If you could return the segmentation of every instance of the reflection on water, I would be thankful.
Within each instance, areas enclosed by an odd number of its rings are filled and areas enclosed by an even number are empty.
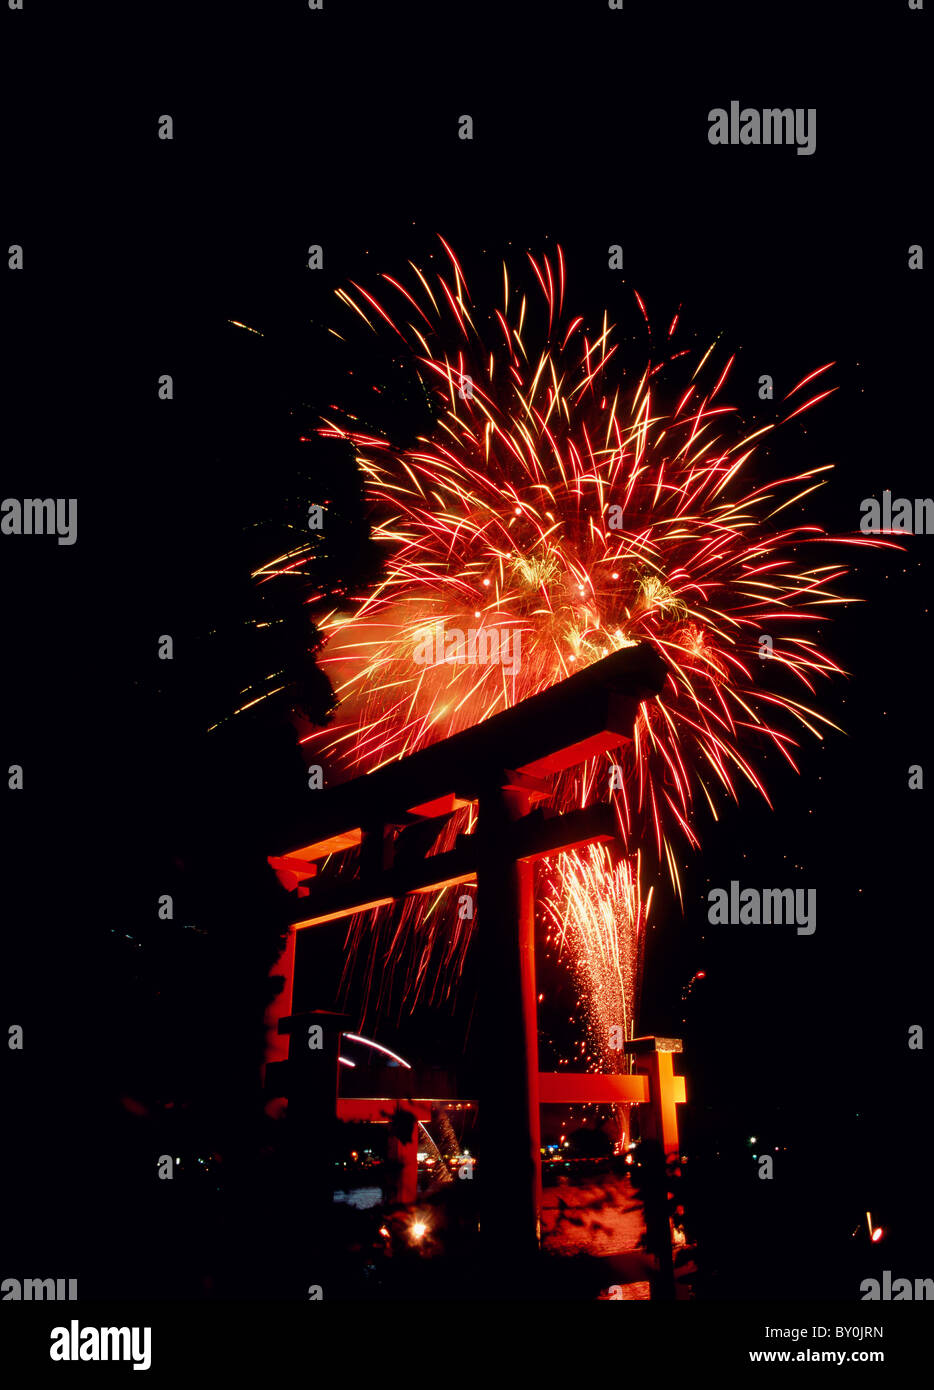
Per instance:
[[[383,1199],[383,1192],[380,1186],[368,1186],[344,1190],[334,1191],[333,1199],[335,1203],[345,1203],[359,1210],[367,1210],[380,1204]]]

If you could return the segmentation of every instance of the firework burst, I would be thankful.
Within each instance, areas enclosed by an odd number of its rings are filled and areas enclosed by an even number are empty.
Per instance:
[[[717,362],[714,345],[696,361],[676,345],[677,315],[659,352],[628,374],[607,316],[594,332],[564,313],[565,269],[563,255],[529,259],[533,298],[514,287],[504,266],[502,307],[480,317],[454,253],[442,242],[451,270],[429,276],[413,265],[407,283],[385,274],[379,297],[358,285],[337,293],[374,333],[391,335],[435,405],[430,432],[407,445],[334,413],[319,432],[352,445],[373,507],[375,540],[385,551],[383,578],[355,608],[313,614],[326,643],[322,660],[340,704],[337,722],[314,740],[349,774],[369,771],[508,708],[621,647],[647,641],[666,660],[670,675],[660,697],[641,706],[632,742],[613,759],[597,759],[561,779],[557,802],[567,807],[613,796],[624,852],[653,848],[680,891],[673,841],[697,845],[696,812],[748,784],[766,798],[762,754],[775,749],[793,768],[800,730],[818,736],[831,722],[812,705],[817,682],[842,670],[820,646],[814,629],[831,605],[845,602],[833,585],[847,571],[840,562],[821,563],[821,546],[867,543],[828,536],[818,525],[788,522],[790,509],[822,484],[825,467],[762,481],[750,476],[756,447],[775,425],[744,433],[722,395],[733,361]],[[610,919],[642,925],[637,871],[616,883],[617,867],[592,854],[564,857],[552,870],[551,913],[590,964],[591,993],[630,989],[621,1012],[632,1014],[632,945],[613,944]],[[521,662],[416,661],[431,631],[521,636]],[[783,424],[829,395],[826,363],[788,392]],[[427,909],[431,922],[444,916],[437,901]],[[274,562],[259,577],[281,573]]]

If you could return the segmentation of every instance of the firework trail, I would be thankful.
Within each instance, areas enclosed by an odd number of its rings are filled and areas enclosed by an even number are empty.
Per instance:
[[[337,722],[314,740],[348,774],[372,770],[506,709],[621,647],[647,641],[665,659],[671,674],[659,698],[641,705],[632,742],[614,755],[562,776],[556,801],[563,809],[612,796],[625,854],[652,848],[681,892],[673,843],[699,844],[695,813],[748,784],[768,801],[761,760],[772,749],[794,767],[798,734],[835,726],[812,705],[816,683],[842,670],[818,643],[814,627],[841,598],[832,587],[847,570],[837,559],[821,564],[821,546],[872,543],[856,537],[829,537],[818,525],[788,522],[789,509],[820,486],[830,465],[762,482],[749,476],[755,449],[775,424],[744,434],[721,395],[734,359],[715,361],[715,344],[695,362],[675,344],[677,315],[660,349],[628,376],[606,314],[595,332],[564,313],[565,267],[560,247],[553,259],[529,257],[534,297],[514,287],[504,265],[502,307],[480,318],[454,252],[442,241],[450,270],[426,274],[412,263],[408,283],[384,273],[379,297],[357,284],[337,294],[376,334],[390,334],[434,403],[434,428],[408,445],[334,412],[318,433],[350,443],[363,474],[385,560],[382,580],[353,610],[313,612],[326,644],[321,661],[340,702]],[[591,999],[619,997],[625,1018],[632,1019],[635,940],[644,925],[635,860],[624,870],[595,851],[563,857],[550,867],[546,914],[589,974]],[[414,659],[428,633],[522,634],[518,668],[451,659],[425,664]],[[450,915],[440,900],[407,904],[386,942],[389,952],[414,951],[409,972],[416,996],[427,978],[431,947]],[[783,424],[828,397],[826,363],[787,393]],[[463,923],[454,923],[441,949],[455,968],[470,937]],[[261,581],[295,569],[294,551],[258,571]],[[771,639],[770,660],[761,660],[761,635]],[[466,824],[451,823],[448,840]]]
[[[641,901],[638,854],[633,862],[625,858],[616,863],[606,845],[596,844],[574,853],[556,856],[545,886],[543,917],[547,929],[546,944],[555,943],[560,953],[568,953],[579,1000],[587,1016],[587,1035],[579,1044],[582,1055],[592,1061],[615,1054],[621,1063],[619,1040],[614,1039],[614,1029],[627,1038],[633,1037],[633,1008],[638,996],[646,924],[650,910],[651,891],[646,902]]]

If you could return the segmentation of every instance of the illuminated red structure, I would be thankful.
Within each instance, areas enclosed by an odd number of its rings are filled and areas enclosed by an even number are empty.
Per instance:
[[[676,1105],[685,1099],[684,1077],[674,1076],[671,1057],[682,1048],[678,1039],[631,1039],[626,1049],[634,1059],[634,1074],[539,1073],[534,952],[534,863],[546,856],[617,838],[616,812],[609,801],[558,814],[548,814],[554,775],[630,740],[640,703],[661,691],[668,668],[649,646],[634,646],[614,653],[546,691],[467,730],[369,774],[320,793],[305,843],[289,854],[269,858],[284,885],[307,900],[307,912],[290,927],[282,955],[272,971],[284,984],[267,1011],[267,1094],[288,1097],[291,1105],[321,1105],[343,1118],[386,1120],[402,1105],[416,1119],[441,1096],[338,1097],[338,1047],[343,1015],[292,1014],[296,931],[454,884],[477,884],[477,947],[481,954],[480,1037],[467,1068],[483,1131],[509,1159],[484,1183],[481,1154],[482,1234],[490,1248],[517,1251],[535,1248],[541,1224],[540,1105],[544,1103],[648,1103],[643,1135],[657,1139],[668,1156],[678,1151]],[[453,849],[417,858],[398,853],[406,827],[428,820],[438,821],[471,802],[478,806],[474,833],[458,836]],[[361,847],[357,876],[311,887],[319,859],[354,846]],[[397,1197],[414,1199],[415,1140],[396,1153],[403,1169]],[[400,1079],[409,1091],[417,1090],[417,1074],[404,1073]],[[298,1041],[307,1031],[313,1047]]]

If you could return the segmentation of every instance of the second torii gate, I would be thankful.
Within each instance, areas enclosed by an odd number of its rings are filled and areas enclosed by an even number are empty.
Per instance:
[[[284,950],[272,973],[283,978],[283,989],[267,1010],[267,1064],[287,1059],[297,931],[385,905],[407,896],[459,884],[477,884],[481,995],[479,1014],[482,1035],[471,1093],[476,1095],[487,1158],[481,1157],[483,1243],[514,1252],[535,1248],[540,1228],[540,1104],[650,1102],[653,1134],[669,1155],[677,1151],[676,1105],[685,1099],[683,1078],[673,1075],[672,1053],[681,1047],[677,1040],[635,1039],[626,1049],[635,1054],[636,1075],[539,1074],[534,949],[534,862],[549,855],[616,838],[615,810],[609,801],[548,817],[541,806],[552,796],[551,776],[598,754],[611,752],[630,739],[640,703],[662,691],[668,668],[649,646],[639,645],[616,652],[548,690],[476,726],[370,774],[319,793],[303,845],[286,855],[269,857],[284,886],[309,899],[307,913],[289,929]],[[469,803],[477,804],[476,828],[449,851],[417,858],[406,854],[406,830],[427,820],[438,823]],[[361,852],[357,877],[310,888],[318,859],[359,845]],[[507,1157],[493,1180],[490,1137]]]

